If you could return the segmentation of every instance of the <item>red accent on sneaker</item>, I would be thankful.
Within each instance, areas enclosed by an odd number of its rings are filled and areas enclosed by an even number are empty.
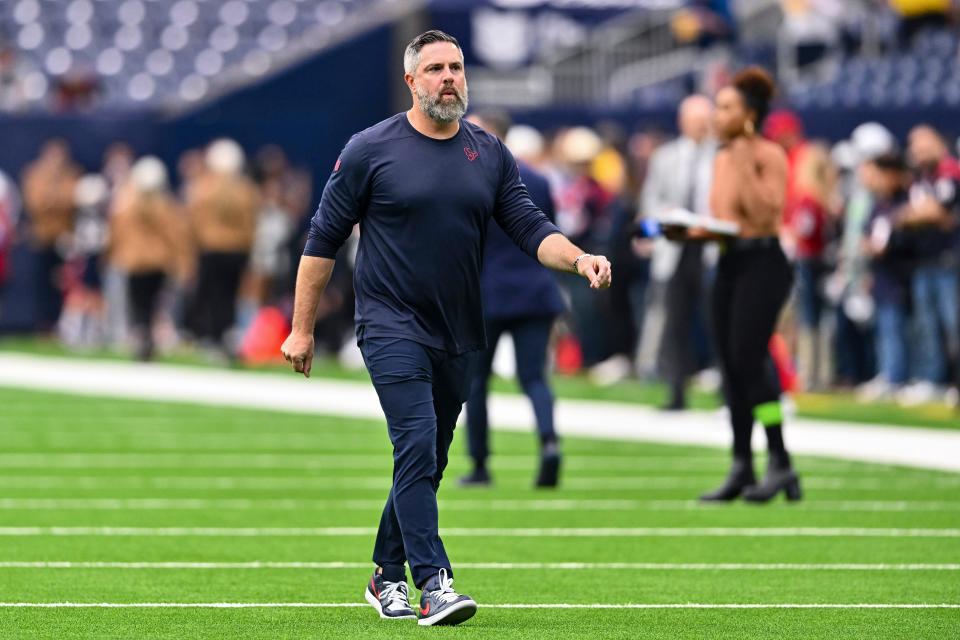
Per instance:
[[[371,586],[371,590],[378,599],[379,599],[380,595],[380,593],[376,588],[375,584],[375,580],[372,576],[371,578],[370,585]]]
[[[430,602],[428,601],[426,605],[420,609],[420,612],[421,616],[425,616],[429,615],[430,609]]]

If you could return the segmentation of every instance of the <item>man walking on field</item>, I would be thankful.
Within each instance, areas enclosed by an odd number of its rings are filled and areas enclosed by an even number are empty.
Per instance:
[[[437,494],[459,412],[468,394],[476,355],[486,346],[480,296],[480,273],[487,221],[493,217],[515,244],[550,268],[580,273],[594,289],[609,287],[612,273],[606,257],[589,255],[570,243],[530,200],[512,156],[497,138],[466,122],[467,92],[462,53],[456,39],[440,31],[427,31],[408,44],[404,57],[405,80],[413,97],[413,107],[353,136],[344,148],[325,187],[298,272],[293,327],[281,350],[296,371],[309,376],[314,351],[313,332],[317,303],[330,278],[337,251],[358,222],[361,234],[355,274],[357,341],[384,411],[394,452],[393,484],[383,511],[372,559],[377,566],[364,595],[384,619],[418,619],[420,625],[457,624],[475,615],[477,603],[453,590],[453,571],[438,532]],[[414,584],[422,591],[418,617],[408,603],[405,563],[409,563]]]

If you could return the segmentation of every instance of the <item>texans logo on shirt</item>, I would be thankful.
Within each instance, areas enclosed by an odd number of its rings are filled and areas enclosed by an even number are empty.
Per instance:
[[[464,151],[467,158],[471,163],[478,157],[479,153],[475,151],[468,147],[464,147]]]

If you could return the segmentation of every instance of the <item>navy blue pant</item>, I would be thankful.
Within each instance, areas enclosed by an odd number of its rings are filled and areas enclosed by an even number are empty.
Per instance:
[[[436,495],[447,462],[457,418],[467,397],[476,352],[454,355],[406,339],[365,337],[360,342],[361,351],[385,415],[394,452],[393,483],[381,518],[372,560],[384,570],[385,579],[396,581],[402,577],[404,562],[409,563],[414,584],[419,588],[444,567],[452,578],[453,573],[438,531],[438,513]]]
[[[553,410],[554,398],[545,378],[546,357],[551,328],[554,320],[553,315],[510,319],[487,319],[486,330],[489,348],[479,356],[467,406],[467,418],[469,453],[476,464],[483,465],[489,454],[487,399],[489,378],[492,370],[492,363],[498,339],[505,332],[509,332],[513,337],[516,359],[517,377],[521,387],[532,403],[541,444],[556,441]]]

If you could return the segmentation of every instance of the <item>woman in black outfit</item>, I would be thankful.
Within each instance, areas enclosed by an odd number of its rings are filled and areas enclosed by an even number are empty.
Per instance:
[[[710,207],[715,217],[737,222],[740,230],[738,237],[724,238],[694,227],[685,234],[689,240],[720,240],[722,249],[714,290],[713,311],[714,333],[724,384],[724,394],[733,429],[733,465],[723,486],[700,497],[704,501],[731,501],[742,495],[748,501],[767,502],[783,490],[789,500],[801,499],[800,484],[783,443],[779,383],[767,348],[792,284],[792,270],[778,242],[787,185],[787,158],[779,146],[754,134],[760,129],[774,91],[773,81],[764,70],[753,66],[739,73],[717,96],[715,116],[716,133],[725,144],[716,157]],[[757,484],[752,462],[751,435],[755,421],[764,425],[769,449],[769,462],[766,476]]]

